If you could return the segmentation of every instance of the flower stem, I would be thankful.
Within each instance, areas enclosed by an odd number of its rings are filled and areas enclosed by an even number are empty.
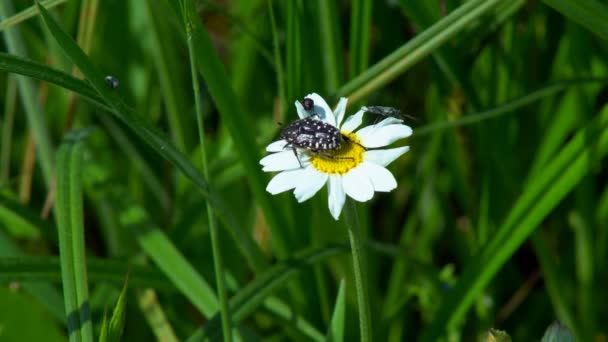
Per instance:
[[[220,250],[218,233],[215,216],[212,207],[207,200],[206,207],[211,241],[216,283],[219,298],[220,310],[224,342],[232,342],[232,334],[231,319],[227,295],[225,285],[225,279],[222,255]],[[188,47],[190,60],[192,82],[194,95],[201,154],[203,174],[208,180],[208,170],[205,145],[205,137],[200,99],[200,90],[198,82],[198,76],[195,59],[194,50],[192,43],[189,18],[184,10],[184,17],[186,22]]]
[[[359,311],[361,342],[372,341],[372,329],[370,304],[367,285],[365,257],[365,252],[362,245],[360,226],[357,212],[355,204],[351,199],[347,199],[345,214],[346,222],[348,227],[354,270],[355,282]]]

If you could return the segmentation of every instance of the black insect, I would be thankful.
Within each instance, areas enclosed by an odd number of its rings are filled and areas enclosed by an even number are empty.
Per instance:
[[[280,137],[288,142],[285,147],[291,147],[301,167],[303,167],[301,162],[297,154],[296,148],[308,150],[314,153],[323,155],[329,157],[333,157],[327,151],[334,151],[340,148],[342,144],[347,138],[343,136],[339,130],[335,126],[310,117],[297,120],[288,125],[282,131]]]
[[[313,110],[314,106],[314,100],[308,97],[303,99],[302,104],[305,110],[309,112]]]
[[[108,75],[108,76],[105,77],[105,80],[108,85],[111,89],[115,89],[119,87],[119,81],[116,77]]]
[[[403,119],[404,115],[402,114],[401,110],[398,109],[393,107],[381,106],[367,106],[367,111],[373,114],[374,114],[386,117],[392,117],[400,119]]]

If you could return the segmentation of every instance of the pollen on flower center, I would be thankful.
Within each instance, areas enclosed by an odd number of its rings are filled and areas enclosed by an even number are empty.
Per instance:
[[[347,139],[344,140],[339,149],[332,151],[323,151],[323,153],[312,154],[311,158],[311,162],[314,167],[321,172],[328,174],[344,174],[360,164],[364,159],[364,154],[365,150],[360,143],[360,141],[355,133],[342,133]]]

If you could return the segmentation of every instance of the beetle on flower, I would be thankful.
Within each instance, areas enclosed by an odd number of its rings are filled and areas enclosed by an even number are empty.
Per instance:
[[[268,145],[265,150],[272,153],[260,161],[265,172],[279,172],[269,183],[266,189],[271,195],[293,190],[298,202],[306,201],[316,194],[324,185],[328,183],[328,206],[333,217],[337,220],[345,203],[346,195],[360,202],[366,202],[373,198],[374,192],[389,192],[398,187],[395,178],[386,166],[409,150],[408,146],[386,149],[385,147],[398,140],[408,137],[412,134],[412,129],[397,118],[389,117],[376,124],[358,129],[362,122],[366,107],[362,107],[357,113],[349,117],[343,122],[347,102],[347,98],[341,98],[334,112],[332,112],[324,99],[317,93],[305,96],[314,102],[314,116],[310,116],[310,110],[306,110],[299,101],[294,102],[300,119],[319,120],[321,124],[327,124],[337,128],[344,139],[336,149],[327,149],[322,153],[290,144],[285,137]]]

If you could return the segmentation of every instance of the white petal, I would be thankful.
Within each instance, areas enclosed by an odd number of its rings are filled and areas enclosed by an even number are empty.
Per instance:
[[[266,151],[271,152],[279,152],[284,151],[284,149],[287,144],[286,140],[282,139],[281,140],[275,141],[270,144],[266,147]]]
[[[360,202],[364,202],[369,201],[373,197],[374,191],[373,185],[367,175],[361,167],[355,167],[343,176],[343,186],[345,191],[347,195]]]
[[[333,113],[328,105],[324,99],[320,95],[313,93],[306,96],[307,98],[311,98],[314,102],[314,111],[323,121],[328,123],[336,127],[336,122]]]
[[[314,167],[310,166],[303,171],[299,176],[299,180],[298,184],[295,189],[294,194],[299,203],[306,201],[317,193],[323,186],[327,181],[328,175],[317,171]]]
[[[380,147],[389,145],[398,140],[408,137],[412,134],[412,130],[409,126],[398,124],[394,124],[374,129],[366,130],[368,126],[357,132],[357,135],[365,147],[370,148]]]
[[[390,149],[374,150],[366,151],[364,157],[364,161],[372,162],[382,166],[386,166],[409,150],[409,146],[402,147],[394,148]]]
[[[375,191],[382,192],[389,192],[393,190],[397,187],[397,183],[394,177],[391,172],[384,167],[370,162],[363,162],[360,166],[369,178],[373,186]]]
[[[295,104],[297,111],[297,113],[300,119],[306,118],[306,117],[310,116],[310,113],[305,110],[303,106],[300,102],[300,101],[295,100]]]
[[[302,168],[297,170],[285,171],[280,173],[273,177],[267,186],[266,191],[274,195],[280,193],[293,189],[300,183],[301,173],[305,171]]]
[[[346,196],[344,190],[342,183],[342,177],[338,175],[329,176],[328,189],[328,206],[331,214],[337,221],[344,205]]]
[[[348,98],[341,97],[334,111],[334,116],[336,119],[336,127],[340,127],[341,124],[344,117],[345,112],[348,100],[346,99]]]
[[[278,171],[282,171],[301,168],[300,164],[298,160],[292,151],[288,150],[271,154],[261,159],[260,164],[263,165],[263,171],[269,172]],[[299,158],[304,166],[305,159]]]
[[[359,110],[356,114],[353,115],[348,117],[342,126],[340,127],[341,131],[348,133],[352,132],[360,126],[362,122],[363,114],[365,113],[364,106],[363,108]]]

